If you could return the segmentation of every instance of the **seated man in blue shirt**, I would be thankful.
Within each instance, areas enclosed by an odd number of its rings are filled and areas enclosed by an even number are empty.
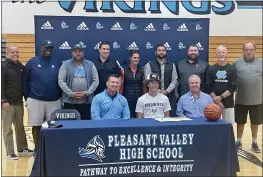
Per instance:
[[[200,83],[201,81],[199,76],[195,75],[191,75],[188,80],[190,91],[182,96],[180,98],[177,107],[177,112],[176,110],[177,116],[184,117],[194,118],[195,117],[204,117],[204,111],[205,107],[209,104],[214,103],[212,97],[209,95],[205,93],[200,91]]]
[[[110,75],[107,80],[107,89],[95,96],[92,102],[91,109],[91,114],[92,120],[114,119],[130,119],[130,113],[127,100],[127,99],[116,91],[119,89],[120,85],[119,77],[116,75]]]

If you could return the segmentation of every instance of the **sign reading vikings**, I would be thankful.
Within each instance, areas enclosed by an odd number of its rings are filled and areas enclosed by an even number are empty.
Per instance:
[[[99,135],[94,136],[87,144],[86,148],[80,147],[79,148],[78,152],[81,158],[86,158],[88,163],[88,164],[79,164],[80,169],[79,170],[80,176],[115,175],[121,175],[137,173],[160,173],[183,172],[188,172],[193,171],[194,165],[194,160],[188,158],[189,151],[194,144],[194,133],[181,133],[179,134],[136,134],[108,135],[105,144]],[[111,157],[107,157],[106,154],[110,155],[114,154],[115,161],[112,161]]]
[[[227,1],[215,1],[215,2],[204,0],[200,0],[198,5],[194,4],[191,0],[185,0],[181,1],[177,0],[151,0],[147,1],[141,0],[132,1],[132,0],[128,1],[112,0],[99,0],[101,1],[93,0],[86,0],[83,9],[80,9],[87,12],[96,13],[100,10],[104,13],[115,13],[116,7],[115,9],[114,5],[124,13],[147,13],[147,11],[153,14],[162,14],[161,8],[161,4],[172,14],[176,15],[180,15],[180,4],[186,10],[190,13],[198,15],[208,15],[212,13],[219,15],[227,15],[232,13],[236,8],[241,9],[262,9],[262,1],[235,1],[231,0]],[[73,0],[63,1],[65,0],[58,0],[59,6],[65,11],[71,13],[73,10],[77,1]],[[49,1],[43,0],[31,0],[27,1],[31,4],[34,3],[41,4]],[[16,3],[19,2],[24,3],[24,0],[12,0],[12,3]],[[146,4],[149,3],[149,9],[146,9]],[[101,3],[100,8],[97,4]]]

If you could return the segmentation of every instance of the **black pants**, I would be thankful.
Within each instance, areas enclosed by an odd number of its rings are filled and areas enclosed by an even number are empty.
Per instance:
[[[130,117],[132,118],[136,118],[137,116],[136,115],[136,111],[135,113],[137,101],[128,101],[129,108],[130,112]]]
[[[67,109],[75,109],[79,112],[81,116],[81,120],[91,120],[91,105],[89,104],[74,104],[64,103],[64,107],[62,108]]]

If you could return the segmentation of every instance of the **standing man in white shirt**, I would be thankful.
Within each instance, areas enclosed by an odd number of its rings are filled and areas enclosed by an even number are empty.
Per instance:
[[[147,84],[149,88],[149,91],[138,99],[136,107],[137,118],[159,118],[170,117],[170,112],[171,108],[169,100],[167,96],[159,92],[160,79],[158,74],[152,73],[147,76]]]

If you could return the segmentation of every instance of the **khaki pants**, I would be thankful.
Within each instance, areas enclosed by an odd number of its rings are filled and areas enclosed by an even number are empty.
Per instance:
[[[28,148],[25,131],[23,123],[24,109],[23,104],[19,104],[21,105],[11,105],[9,106],[9,110],[7,111],[2,108],[2,122],[3,134],[6,151],[7,154],[14,154],[13,131],[12,128],[12,123],[14,124],[16,137],[17,147],[17,151],[23,151],[23,150]]]

